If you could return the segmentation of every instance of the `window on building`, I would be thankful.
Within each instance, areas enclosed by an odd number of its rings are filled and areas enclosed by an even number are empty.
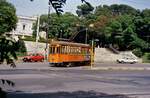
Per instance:
[[[26,25],[24,23],[23,26],[23,30],[25,30]]]

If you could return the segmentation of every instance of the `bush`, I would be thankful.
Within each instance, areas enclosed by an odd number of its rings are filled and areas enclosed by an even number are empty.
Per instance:
[[[36,37],[32,36],[24,36],[24,38],[23,38],[20,36],[21,39],[25,41],[30,41],[35,42],[36,41]],[[45,44],[46,40],[45,39],[40,37],[38,41],[39,42],[44,42]]]
[[[150,63],[150,53],[145,53],[143,57],[143,62],[146,63]]]
[[[19,40],[18,43],[19,47],[18,52],[22,53],[26,53],[27,51],[25,44],[23,40]]]
[[[137,48],[132,51],[133,53],[134,54],[138,57],[142,57],[143,55],[143,53],[141,49],[139,48]]]
[[[24,36],[24,38],[22,38],[22,40],[27,41],[34,41],[35,43],[36,39],[37,38],[30,36]]]

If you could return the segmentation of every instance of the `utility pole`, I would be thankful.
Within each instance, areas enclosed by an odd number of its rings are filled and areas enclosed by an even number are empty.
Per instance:
[[[35,52],[36,54],[38,50],[38,46],[39,34],[39,28],[40,20],[40,16],[38,16],[37,19],[38,22],[37,23],[36,37],[36,43]]]
[[[47,28],[46,37],[46,41],[45,54],[45,59],[47,62],[48,58],[48,41],[49,43],[48,38],[48,34],[50,30],[49,27],[50,29],[50,16],[51,4],[50,0],[49,0],[48,5],[48,19]]]

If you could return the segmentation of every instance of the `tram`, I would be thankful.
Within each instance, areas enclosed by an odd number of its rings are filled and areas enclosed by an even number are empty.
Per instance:
[[[91,63],[91,46],[87,44],[76,43],[63,41],[51,41],[49,45],[49,49],[48,62],[53,65],[56,66],[72,66],[87,65]]]

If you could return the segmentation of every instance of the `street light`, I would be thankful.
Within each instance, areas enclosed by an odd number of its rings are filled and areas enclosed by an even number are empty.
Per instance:
[[[88,31],[88,27],[86,27],[85,32],[86,30],[85,40],[85,44],[87,44],[87,39],[88,35],[87,37],[88,33],[87,35]],[[94,26],[94,24],[90,24],[89,27],[89,28],[93,28]]]
[[[91,56],[91,69],[93,67],[94,61],[94,41],[92,36],[92,43]],[[89,27],[92,28],[94,27],[94,24],[90,24]]]

